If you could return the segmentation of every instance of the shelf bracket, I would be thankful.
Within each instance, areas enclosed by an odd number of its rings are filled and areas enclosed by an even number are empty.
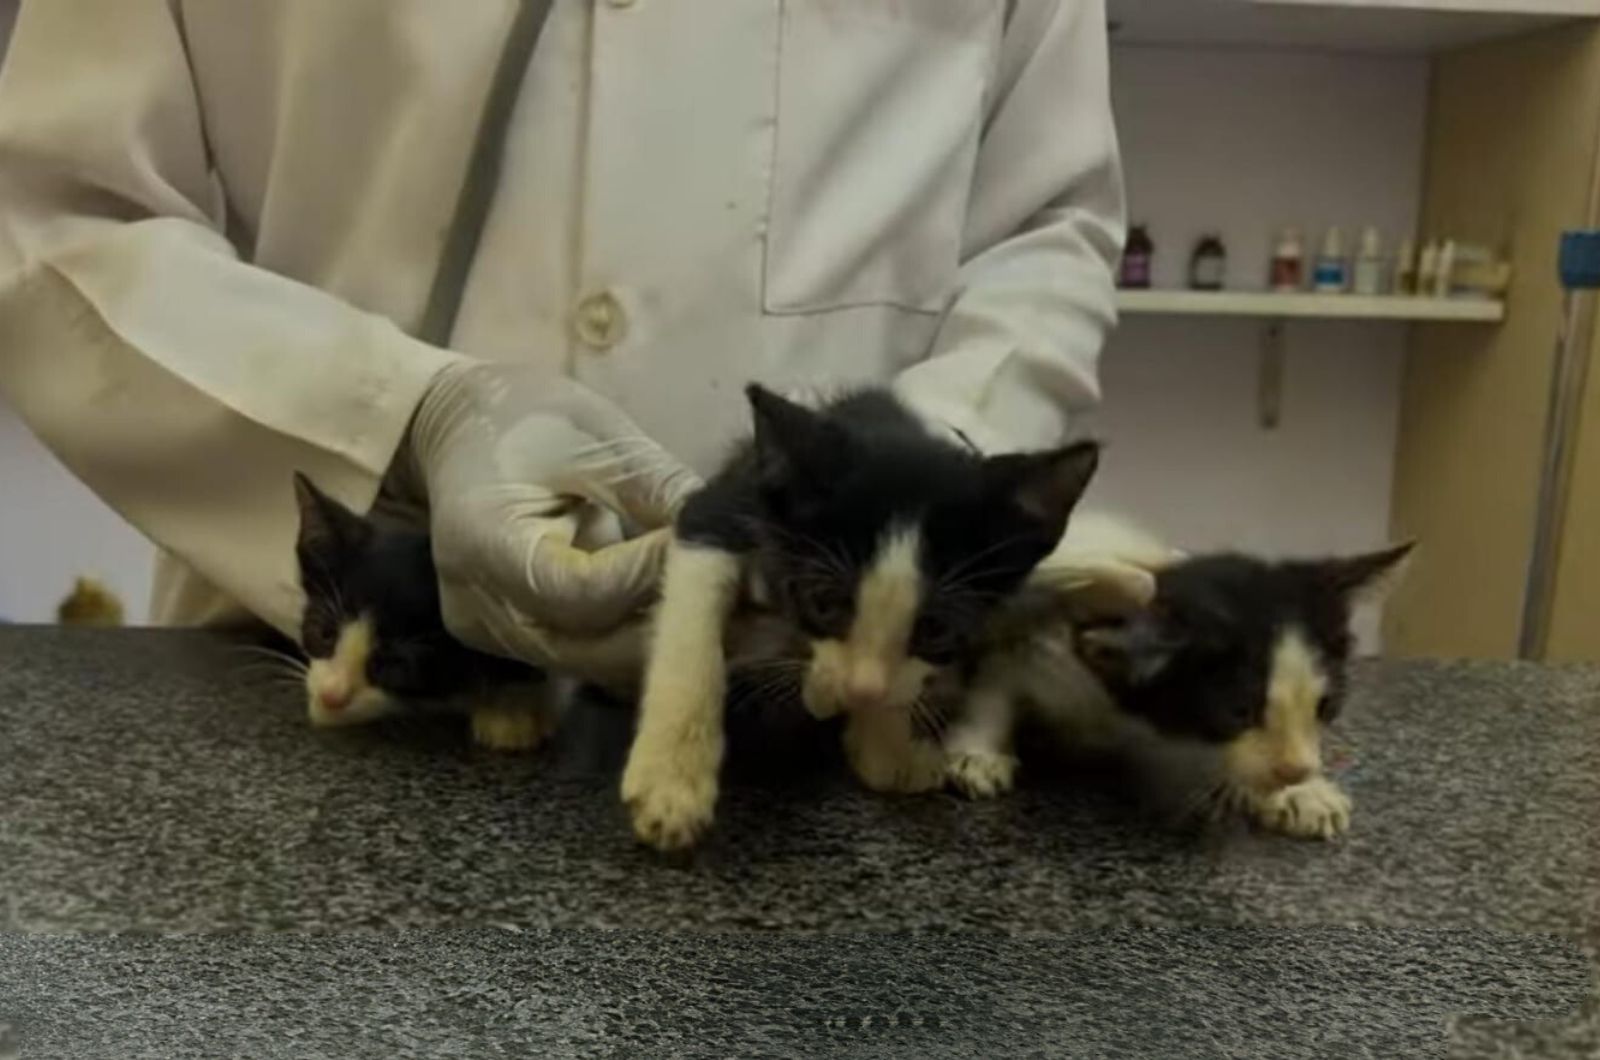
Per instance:
[[[1286,357],[1285,323],[1280,319],[1272,319],[1267,322],[1262,332],[1258,363],[1257,402],[1258,421],[1263,430],[1277,430],[1281,420]]]

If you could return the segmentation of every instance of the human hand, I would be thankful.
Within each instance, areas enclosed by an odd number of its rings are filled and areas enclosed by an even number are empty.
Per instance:
[[[418,408],[408,435],[410,468],[427,495],[444,620],[451,633],[471,647],[615,685],[638,677],[644,654],[642,608],[655,593],[669,537],[666,527],[687,495],[700,485],[695,475],[644,435],[619,409],[572,379],[511,365],[471,362],[450,366],[434,380]],[[632,536],[590,550],[582,546],[612,514]]]

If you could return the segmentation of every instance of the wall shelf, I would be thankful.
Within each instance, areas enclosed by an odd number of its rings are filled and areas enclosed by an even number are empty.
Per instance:
[[[1273,320],[1300,319],[1333,319],[1478,323],[1497,323],[1505,318],[1504,304],[1498,301],[1465,298],[1449,299],[1402,296],[1361,296],[1346,294],[1291,294],[1239,291],[1210,292],[1182,290],[1122,290],[1117,293],[1118,308],[1124,315],[1182,315],[1243,317]]]
[[[1108,15],[1115,29],[1114,43],[1307,48],[1399,54],[1429,54],[1529,31],[1574,18],[1600,16],[1600,0],[1109,0]]]

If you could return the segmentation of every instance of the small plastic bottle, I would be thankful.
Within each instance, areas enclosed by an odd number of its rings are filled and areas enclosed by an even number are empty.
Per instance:
[[[1420,256],[1416,279],[1416,293],[1420,296],[1431,296],[1434,291],[1438,269],[1440,249],[1437,242],[1431,240],[1425,244]]]
[[[1394,285],[1396,293],[1402,295],[1415,295],[1417,291],[1417,268],[1415,242],[1409,237],[1404,239],[1397,254],[1394,272]]]
[[[1270,267],[1269,282],[1272,290],[1281,293],[1293,293],[1301,290],[1304,283],[1304,250],[1300,230],[1290,227],[1282,230],[1276,245]]]
[[[1338,227],[1331,227],[1326,234],[1322,248],[1315,265],[1312,281],[1313,290],[1319,293],[1343,293],[1348,285],[1348,266],[1343,254],[1342,233]]]
[[[1129,231],[1119,273],[1119,287],[1131,289],[1145,289],[1151,287],[1154,246],[1145,225],[1133,225]]]
[[[1456,241],[1450,240],[1444,243],[1439,253],[1437,261],[1433,289],[1430,293],[1439,298],[1449,298],[1453,292],[1453,283],[1457,250]]]
[[[1226,249],[1219,236],[1214,234],[1206,234],[1199,240],[1191,257],[1189,275],[1189,285],[1192,289],[1202,291],[1219,291],[1225,286],[1226,272]]]
[[[1368,226],[1363,232],[1353,272],[1353,292],[1358,295],[1374,296],[1386,293],[1386,261],[1382,252],[1381,236],[1377,228]]]

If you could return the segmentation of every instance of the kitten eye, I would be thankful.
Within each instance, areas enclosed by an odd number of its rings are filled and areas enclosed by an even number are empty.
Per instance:
[[[840,587],[832,585],[818,585],[800,588],[795,594],[797,609],[803,622],[822,632],[840,631],[849,623],[853,610],[853,601]]]
[[[322,608],[307,609],[302,625],[302,646],[307,653],[314,657],[326,657],[332,654],[338,641],[339,627],[338,617],[330,611]]]
[[[935,613],[926,613],[917,618],[912,635],[912,646],[913,654],[933,662],[940,661],[954,654],[959,645],[960,637],[953,623],[947,618]]]
[[[386,691],[403,692],[415,683],[420,670],[413,659],[408,656],[387,654],[373,656],[367,664],[368,680],[374,685]]]

